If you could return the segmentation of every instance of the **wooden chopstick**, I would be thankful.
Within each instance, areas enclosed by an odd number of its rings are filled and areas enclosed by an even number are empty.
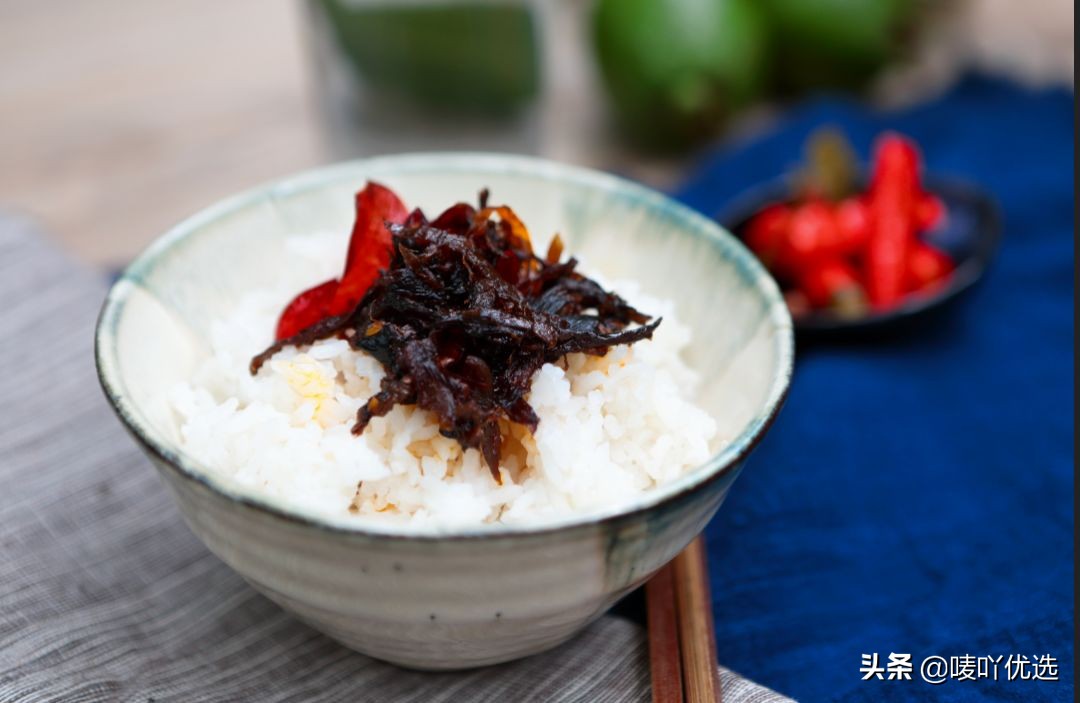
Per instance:
[[[711,595],[709,583],[704,541],[699,535],[674,561],[676,601],[679,623],[679,635],[686,697],[687,703],[718,703],[721,699]]]
[[[654,703],[718,703],[721,698],[710,590],[703,539],[699,536],[670,563],[661,570],[646,587],[651,665]],[[682,686],[677,688],[672,684],[680,669]],[[672,637],[672,629],[677,630],[677,638]]]
[[[663,566],[646,584],[647,623],[653,703],[680,703],[684,701],[674,577],[674,561]]]

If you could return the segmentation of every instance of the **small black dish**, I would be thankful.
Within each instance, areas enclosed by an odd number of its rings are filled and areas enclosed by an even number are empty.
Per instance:
[[[942,199],[947,210],[944,223],[921,235],[924,240],[949,254],[957,266],[949,284],[931,295],[913,296],[894,309],[882,312],[872,312],[856,319],[844,318],[826,313],[812,313],[794,318],[795,329],[802,335],[820,337],[880,332],[934,310],[955,299],[970,288],[981,278],[997,250],[1001,236],[1001,218],[995,201],[981,189],[966,182],[949,178],[927,177],[924,182],[925,189]],[[743,240],[747,223],[766,204],[792,201],[796,192],[791,177],[782,177],[761,184],[742,193],[729,203],[716,218],[732,234]]]

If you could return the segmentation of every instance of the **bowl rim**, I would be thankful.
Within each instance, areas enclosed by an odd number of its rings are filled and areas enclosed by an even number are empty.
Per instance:
[[[424,152],[374,157],[341,162],[267,182],[214,203],[170,228],[133,260],[107,292],[95,329],[95,360],[99,382],[114,412],[142,448],[182,477],[227,500],[286,521],[331,532],[368,538],[419,541],[472,540],[532,536],[621,522],[681,500],[735,470],[760,441],[774,421],[788,394],[794,361],[794,327],[776,281],[737,238],[712,219],[646,186],[603,172],[534,157],[482,152]],[[116,332],[128,298],[160,256],[204,226],[276,195],[292,195],[355,180],[442,171],[450,173],[469,172],[527,176],[594,189],[660,211],[692,236],[708,238],[714,246],[720,246],[766,304],[766,316],[773,325],[776,362],[766,399],[736,437],[703,463],[627,505],[565,515],[533,525],[492,523],[463,527],[439,527],[416,532],[400,525],[353,524],[334,520],[274,497],[260,495],[214,472],[141,420],[139,411],[124,390],[116,346]]]

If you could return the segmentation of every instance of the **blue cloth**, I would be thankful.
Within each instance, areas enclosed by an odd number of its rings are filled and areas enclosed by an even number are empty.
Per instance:
[[[983,282],[941,320],[931,320],[898,338],[800,348],[788,403],[707,530],[720,662],[758,682],[806,701],[1008,700],[1073,700],[1073,475],[1074,98],[1070,92],[1027,90],[985,78],[969,78],[941,97],[911,110],[881,113],[839,98],[816,101],[796,109],[771,135],[712,153],[675,196],[703,212],[713,215],[741,190],[775,176],[798,160],[807,133],[825,123],[842,126],[864,158],[876,133],[891,128],[914,137],[924,148],[928,170],[972,180],[995,195],[1005,216],[1003,247]],[[1060,682],[950,681],[936,687],[919,680],[918,664],[929,655],[1002,655],[1000,679],[1009,654],[1048,655],[1058,658]],[[914,681],[861,681],[861,654],[877,652],[883,665],[891,652],[912,654]]]

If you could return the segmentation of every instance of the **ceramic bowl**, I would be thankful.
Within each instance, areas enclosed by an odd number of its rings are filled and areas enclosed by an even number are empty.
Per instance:
[[[496,663],[539,652],[567,640],[678,553],[708,522],[781,406],[793,366],[792,324],[776,284],[740,243],[707,218],[637,185],[604,174],[528,158],[479,154],[401,155],[348,163],[289,178],[225,200],[186,220],[160,238],[128,268],[108,294],[97,328],[96,351],[101,384],[120,419],[156,465],[190,527],[206,546],[262,593],[303,620],[355,650],[412,668],[455,669]],[[292,265],[283,245],[286,236],[319,230],[350,231],[353,195],[370,177],[392,187],[409,203],[431,212],[490,187],[496,201],[511,203],[535,234],[561,232],[568,248],[610,278],[637,278],[647,292],[675,299],[680,318],[692,326],[696,338],[687,360],[703,377],[699,401],[705,409],[739,432],[702,466],[616,510],[578,514],[534,527],[485,525],[466,530],[414,533],[398,528],[324,519],[280,500],[260,496],[203,466],[177,446],[178,429],[163,397],[207,352],[208,327],[252,288],[265,285]],[[254,351],[269,340],[251,340]]]

